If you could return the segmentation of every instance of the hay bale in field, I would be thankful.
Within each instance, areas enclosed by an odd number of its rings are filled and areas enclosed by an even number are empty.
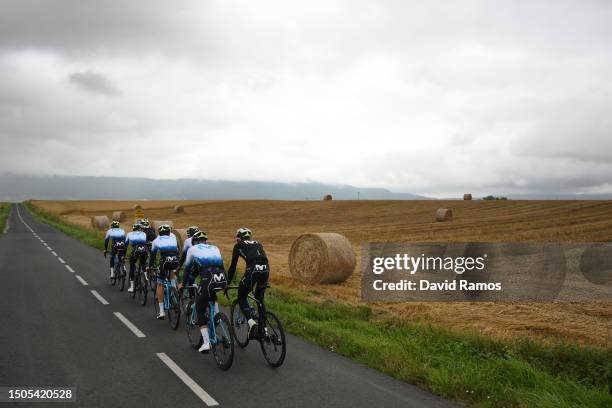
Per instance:
[[[94,229],[103,230],[108,229],[110,222],[109,218],[106,216],[93,216],[91,219],[91,224]]]
[[[158,229],[161,225],[166,224],[170,226],[171,227],[173,227],[173,221],[167,220],[156,220],[152,221],[151,225],[155,230],[156,234],[158,233]]]
[[[289,255],[290,274],[296,279],[305,283],[339,283],[344,281],[354,272],[356,261],[355,254],[349,240],[342,235],[335,233],[313,233],[300,235],[293,243]]]
[[[333,199],[332,195],[330,194],[326,194],[323,199],[325,201],[332,201]]]
[[[132,209],[134,210],[143,209],[141,205],[139,204],[137,204],[133,206]]]
[[[463,200],[472,200],[472,194],[468,193],[466,193],[465,195],[464,193]]]
[[[440,208],[436,210],[436,221],[439,222],[451,221],[453,217],[452,209]]]
[[[183,229],[185,228],[181,229],[173,229],[172,231],[175,235],[176,236],[180,246],[182,248],[184,242],[187,238],[187,229]]]
[[[122,211],[116,211],[112,213],[112,220],[117,221],[123,221],[126,217],[124,212]]]
[[[173,212],[176,213],[183,213],[184,211],[184,207],[180,205],[176,205],[175,207],[174,205]]]

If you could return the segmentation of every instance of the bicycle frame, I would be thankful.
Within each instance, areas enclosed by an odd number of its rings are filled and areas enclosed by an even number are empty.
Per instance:
[[[170,309],[170,302],[169,298],[170,294],[170,289],[172,286],[172,282],[166,279],[162,280],[158,278],[158,283],[162,283],[164,285],[163,290],[163,303],[165,311]]]
[[[208,327],[209,340],[211,344],[218,344],[219,342],[216,332],[215,327],[216,305],[216,301],[210,300],[208,306],[210,311],[210,315]],[[193,322],[197,321],[197,316],[195,298],[194,296],[194,300],[191,306],[191,321]],[[182,287],[185,289],[191,289],[189,288],[197,289],[196,285]],[[225,332],[225,327],[221,326],[223,331]],[[224,333],[224,335],[228,336],[228,333]]]

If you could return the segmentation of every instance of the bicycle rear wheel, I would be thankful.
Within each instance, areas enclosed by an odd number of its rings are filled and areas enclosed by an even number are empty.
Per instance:
[[[283,364],[286,354],[286,343],[284,330],[280,321],[272,312],[266,311],[264,318],[264,326],[260,331],[260,344],[264,357],[270,366],[275,367],[279,367]]]
[[[169,308],[167,312],[168,316],[168,320],[172,329],[176,331],[180,323],[181,308],[180,307],[178,291],[172,286],[169,290]]]
[[[118,278],[119,282],[119,290],[122,291],[123,291],[125,287],[126,275],[125,267],[122,261],[119,268],[119,272],[120,274]]]
[[[144,276],[144,271],[142,266],[138,274],[138,278],[134,284],[137,285],[137,289],[139,301],[142,306],[145,306],[147,302],[148,290],[148,284]]]
[[[231,326],[232,333],[236,341],[237,345],[241,348],[245,348],[249,343],[249,332],[248,319],[244,315],[238,303],[238,299],[235,299],[232,303],[230,312]]]
[[[185,309],[185,323],[187,332],[187,336],[191,345],[194,349],[198,349],[202,344],[203,339],[202,338],[200,330],[196,323],[197,318],[192,307],[195,308],[194,301],[189,301]]]
[[[149,283],[151,290],[155,290],[157,285],[157,272],[155,271],[151,271],[151,272],[149,275]]]
[[[218,312],[215,317],[219,320],[215,325],[215,331],[216,339],[212,344],[212,350],[217,366],[224,371],[227,371],[231,366],[233,362],[234,352],[234,339],[231,333],[229,320],[225,314],[221,312]]]

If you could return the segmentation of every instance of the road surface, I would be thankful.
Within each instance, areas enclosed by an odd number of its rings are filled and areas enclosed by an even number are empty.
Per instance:
[[[287,340],[288,352],[285,363],[280,369],[273,369],[266,364],[255,342],[244,350],[236,349],[234,364],[227,373],[216,368],[212,355],[200,355],[189,346],[182,321],[178,331],[172,331],[167,322],[155,320],[151,297],[146,307],[109,284],[107,262],[101,252],[34,220],[21,205],[13,205],[7,231],[0,236],[0,271],[4,285],[0,302],[2,312],[0,316],[0,386],[55,386],[76,387],[77,403],[14,403],[15,406],[148,407],[278,407],[448,407],[452,404],[416,387],[396,380],[290,335]],[[0,407],[12,405],[0,402]]]

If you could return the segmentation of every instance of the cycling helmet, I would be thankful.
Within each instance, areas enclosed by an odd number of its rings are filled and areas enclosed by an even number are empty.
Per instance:
[[[236,238],[239,238],[243,240],[247,240],[251,238],[252,236],[252,232],[250,229],[246,228],[242,227],[244,228],[239,228],[236,233]]]
[[[120,222],[115,220],[113,220],[110,225],[111,228],[119,228],[120,226]]]
[[[145,219],[140,220],[140,225],[144,228],[149,227],[150,225],[150,224],[149,220],[145,218]]]
[[[192,243],[194,243],[194,244],[199,241],[207,241],[208,237],[206,232],[202,231],[197,231],[192,237]]]
[[[137,231],[140,230],[141,226],[139,223],[134,223],[133,226],[133,231]]]
[[[191,237],[193,237],[195,233],[199,231],[199,228],[196,226],[190,226],[189,228],[188,226],[186,233],[188,238]]]
[[[170,235],[171,227],[165,223],[158,228],[159,234],[160,235]]]

